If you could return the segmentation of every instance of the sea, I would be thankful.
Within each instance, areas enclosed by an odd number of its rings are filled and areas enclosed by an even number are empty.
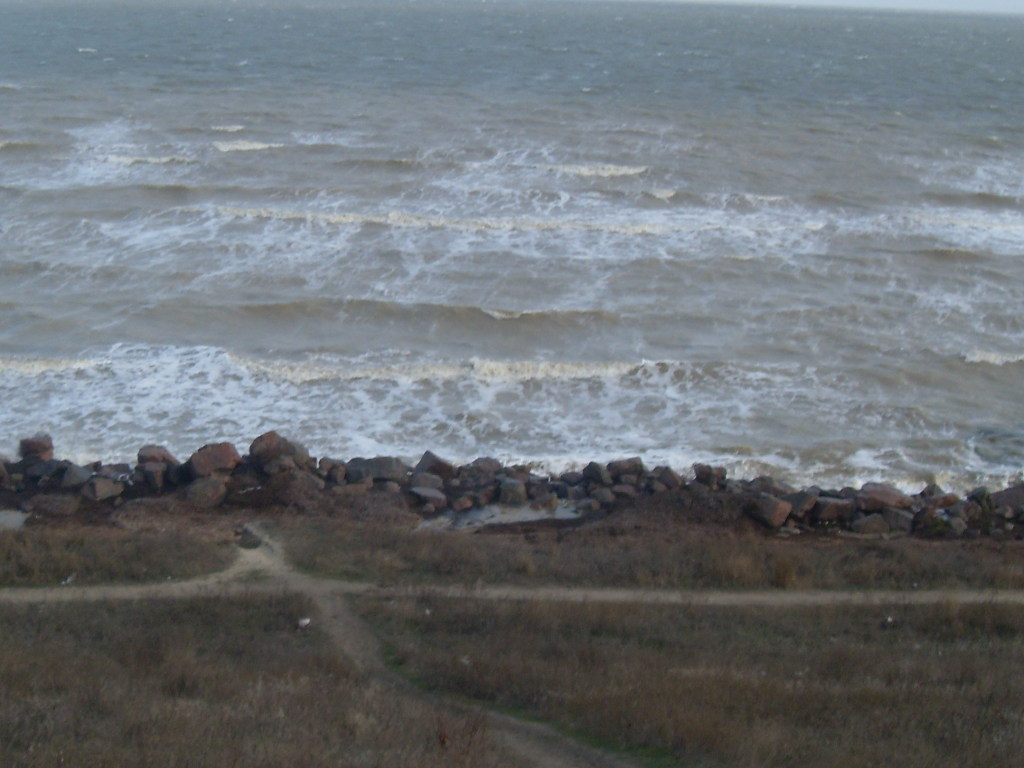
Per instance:
[[[128,461],[144,443],[162,443],[183,458],[205,443],[228,440],[244,449],[260,433],[274,428],[323,457],[395,455],[414,461],[427,449],[459,463],[488,455],[551,472],[631,455],[686,471],[695,462],[723,465],[738,478],[769,474],[796,484],[838,487],[874,480],[917,490],[929,481],[960,490],[1015,481],[1024,469],[1024,17],[589,0],[240,0],[236,2],[0,0],[0,452],[14,455],[20,437],[48,431],[60,457]]]

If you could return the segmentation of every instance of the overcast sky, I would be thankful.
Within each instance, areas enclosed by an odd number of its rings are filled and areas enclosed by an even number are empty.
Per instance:
[[[1024,14],[1024,0],[667,0],[678,2],[710,2],[794,6],[814,6],[906,10],[918,10]]]

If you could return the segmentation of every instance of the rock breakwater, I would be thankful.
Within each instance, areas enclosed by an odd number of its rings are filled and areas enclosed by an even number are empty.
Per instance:
[[[349,507],[358,496],[383,493],[420,516],[456,515],[495,505],[535,509],[539,516],[568,508],[582,519],[658,496],[703,521],[734,522],[747,518],[780,533],[836,529],[857,534],[908,534],[956,538],[982,536],[1024,538],[1024,484],[993,491],[981,487],[963,496],[931,485],[914,495],[882,483],[868,483],[858,488],[797,488],[767,476],[748,480],[729,478],[723,468],[699,464],[684,474],[666,466],[647,468],[639,458],[625,458],[605,463],[591,462],[580,470],[553,475],[538,473],[526,465],[507,465],[485,456],[458,466],[428,450],[413,467],[397,457],[314,458],[301,444],[272,431],[255,438],[243,456],[231,442],[205,444],[183,461],[158,444],[141,447],[135,465],[95,462],[83,465],[55,458],[53,441],[47,434],[21,439],[17,460],[0,459],[0,505],[27,513],[29,523],[79,518],[101,519],[134,500],[160,498],[173,502],[168,508],[206,511],[256,509],[289,513],[329,513]]]

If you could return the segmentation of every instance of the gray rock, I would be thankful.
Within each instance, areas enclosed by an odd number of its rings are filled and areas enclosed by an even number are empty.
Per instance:
[[[713,489],[721,488],[725,486],[727,475],[726,469],[722,467],[714,467],[704,464],[694,464],[693,466],[695,477],[695,482]]]
[[[584,481],[595,485],[610,486],[613,484],[613,478],[607,467],[594,462],[590,462],[582,471]]]
[[[998,507],[1008,507],[1019,513],[1024,511],[1024,485],[1016,485],[990,494],[990,496],[993,508]]]
[[[86,468],[73,464],[69,464],[66,468],[61,481],[61,489],[74,490],[80,488],[93,477],[93,472]]]
[[[360,458],[353,458],[346,465],[346,477],[349,482],[359,482],[368,478],[372,480],[393,480],[399,482],[403,482],[407,479],[410,469],[406,464],[396,457],[375,457],[370,459]]]
[[[184,488],[182,492],[183,499],[191,505],[204,509],[211,509],[220,505],[224,500],[227,494],[227,484],[224,478],[217,476],[209,476],[197,479]]]
[[[499,491],[499,503],[512,506],[521,506],[526,504],[528,500],[528,496],[526,486],[522,481],[512,478],[508,478],[500,482]]]
[[[624,484],[636,484],[636,482],[628,483],[620,478],[624,475],[632,475],[638,478],[644,475],[645,469],[642,460],[638,457],[630,458],[612,461],[607,464],[607,468],[613,479],[619,479]]]
[[[124,484],[110,478],[97,476],[92,478],[82,486],[80,492],[82,496],[88,499],[96,501],[102,501],[120,496],[124,490]]]
[[[420,502],[424,504],[429,504],[436,510],[448,507],[448,500],[445,494],[436,488],[425,486],[414,486],[410,489],[410,493]]]
[[[444,481],[442,477],[433,473],[418,471],[413,474],[410,480],[410,485],[414,487],[432,488],[438,491],[444,487]]]
[[[914,514],[908,510],[897,509],[891,507],[887,507],[882,510],[881,514],[892,531],[900,531],[909,533],[913,529],[914,519]]]

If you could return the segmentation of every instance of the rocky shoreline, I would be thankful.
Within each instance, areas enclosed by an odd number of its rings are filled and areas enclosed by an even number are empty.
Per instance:
[[[230,442],[206,444],[182,462],[161,445],[145,445],[138,451],[136,464],[78,464],[55,458],[53,440],[46,434],[20,440],[18,460],[0,459],[0,508],[22,510],[29,524],[74,519],[102,520],[127,506],[161,498],[171,503],[167,508],[211,512],[250,509],[298,513],[332,512],[367,494],[384,494],[425,518],[455,516],[488,507],[531,508],[540,516],[567,509],[583,520],[655,496],[722,521],[750,518],[768,530],[784,534],[836,530],[862,534],[908,534],[933,537],[1024,538],[1024,484],[993,491],[981,487],[961,497],[931,484],[913,496],[883,483],[868,483],[859,488],[796,488],[766,476],[744,481],[728,478],[725,469],[698,464],[685,476],[665,465],[648,469],[639,458],[627,458],[555,475],[541,475],[522,465],[506,466],[494,458],[480,458],[458,467],[428,450],[414,467],[395,457],[337,459],[312,457],[303,446],[272,431],[255,438],[244,455]]]

